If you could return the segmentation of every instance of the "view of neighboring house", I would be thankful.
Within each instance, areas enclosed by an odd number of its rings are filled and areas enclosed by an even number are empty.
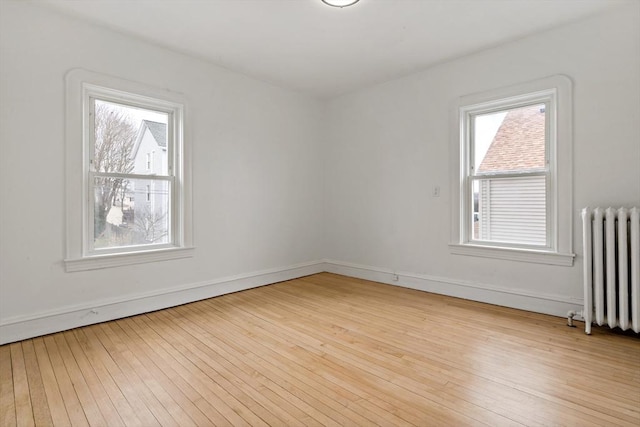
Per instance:
[[[107,218],[107,226],[96,241],[96,246],[103,247],[137,245],[156,243],[167,243],[169,239],[169,181],[157,177],[168,176],[167,124],[146,120],[142,120],[135,139],[132,143],[131,160],[133,168],[129,173],[133,175],[148,175],[149,179],[130,178],[123,181],[122,194],[117,197],[109,210]]]
[[[134,222],[136,231],[140,234],[141,243],[164,243],[168,235],[168,212],[169,182],[165,180],[149,179],[135,179],[130,182],[128,197],[131,202],[129,214],[134,218],[128,218],[129,222]],[[132,174],[166,176],[168,172],[167,127],[166,123],[160,123],[148,120],[142,120],[134,146],[132,154],[134,167]]]
[[[520,176],[509,178],[499,178],[493,174],[523,174],[545,170],[545,114],[544,105],[534,105],[510,110],[506,114],[477,170],[477,175],[492,174],[491,178],[479,180],[478,193],[473,195],[477,200],[477,214],[478,220],[475,224],[474,238],[479,240],[509,242],[522,242],[534,245],[544,245],[546,241],[546,209],[545,196],[546,190],[545,175],[527,176]]]

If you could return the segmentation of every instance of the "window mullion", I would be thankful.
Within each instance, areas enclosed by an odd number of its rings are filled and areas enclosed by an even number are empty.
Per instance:
[[[170,181],[174,178],[169,175],[164,175],[142,174],[111,173],[99,172],[92,172],[94,177],[116,178],[127,179],[153,180],[161,180]]]
[[[510,173],[489,173],[479,174],[468,176],[472,180],[485,180],[490,179],[494,180],[503,179],[518,178],[525,177],[546,176],[550,175],[548,170],[541,170],[539,171],[526,172]]]

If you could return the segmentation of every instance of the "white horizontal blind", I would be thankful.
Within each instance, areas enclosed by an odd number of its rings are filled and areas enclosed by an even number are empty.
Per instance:
[[[538,245],[546,245],[546,195],[545,176],[531,176],[527,177],[496,179],[481,179],[481,190],[479,211],[480,215],[479,235],[480,240]]]

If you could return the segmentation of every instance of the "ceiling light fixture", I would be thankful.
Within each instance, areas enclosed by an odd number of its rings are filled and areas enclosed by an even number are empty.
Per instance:
[[[320,0],[324,3],[330,6],[335,7],[342,8],[350,6],[358,2],[360,0]]]

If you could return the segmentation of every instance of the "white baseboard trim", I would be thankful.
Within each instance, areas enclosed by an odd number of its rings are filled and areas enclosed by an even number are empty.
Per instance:
[[[387,269],[325,259],[325,271],[338,274],[434,293],[518,309],[563,317],[571,310],[578,312],[583,311],[583,299],[575,297],[499,287],[480,283],[413,273],[399,272]],[[582,320],[577,315],[575,320]]]
[[[187,284],[160,291],[128,296],[123,298],[97,301],[87,304],[65,307],[53,311],[43,312],[27,316],[20,316],[4,319],[0,325],[0,345],[83,326],[149,312],[226,294],[297,278],[325,271],[323,261],[314,261],[280,268],[276,268],[203,282]]]
[[[552,294],[537,293],[521,290],[498,287],[479,283],[398,271],[326,259],[217,279],[205,282],[187,284],[160,291],[128,296],[123,298],[97,301],[87,304],[71,306],[27,316],[20,316],[4,319],[0,324],[0,345],[79,327],[167,308],[187,303],[323,272],[328,272],[413,289],[519,309],[563,317],[571,310],[579,312],[583,309],[583,302],[581,298]],[[575,320],[582,320],[577,315]]]

